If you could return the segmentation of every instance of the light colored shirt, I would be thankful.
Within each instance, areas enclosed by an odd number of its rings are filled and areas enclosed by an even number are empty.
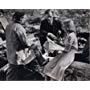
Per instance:
[[[8,25],[6,29],[6,41],[7,53],[7,57],[8,61],[10,64],[14,64],[17,65],[17,60],[21,58],[18,58],[22,56],[23,58],[24,55],[24,51],[23,51],[25,46],[27,45],[26,38],[26,32],[22,25],[21,25],[17,23],[13,23],[13,24]],[[22,50],[21,54],[17,53],[21,50]]]

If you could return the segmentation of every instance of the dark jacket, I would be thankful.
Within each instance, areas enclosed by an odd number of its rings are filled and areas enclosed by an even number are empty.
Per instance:
[[[44,35],[45,36],[46,36],[48,32],[49,32],[57,36],[58,35],[58,31],[61,30],[62,34],[64,33],[62,29],[62,26],[60,21],[59,20],[55,20],[54,18],[53,23],[52,25],[51,25],[48,19],[46,19],[41,22],[40,33]]]
[[[41,21],[40,32],[39,38],[40,38],[41,45],[43,45],[47,39],[46,38],[47,34],[50,33],[54,34],[57,38],[59,36],[62,37],[64,36],[64,30],[62,29],[62,25],[60,21],[58,20],[56,20],[54,19],[52,24],[51,25],[48,19],[43,19],[45,20]],[[61,30],[61,35],[58,35],[58,31]]]

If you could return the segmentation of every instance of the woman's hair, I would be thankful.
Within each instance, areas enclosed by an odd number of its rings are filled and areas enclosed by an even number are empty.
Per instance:
[[[24,12],[15,12],[13,16],[14,23],[15,22],[19,22],[22,17],[24,16]]]
[[[66,28],[70,28],[67,30],[71,32],[76,32],[76,28],[74,24],[74,21],[70,19],[66,19],[68,20],[65,20],[64,25],[65,23]]]
[[[76,32],[76,30],[75,26],[74,21],[71,20],[70,23],[70,31],[75,32]]]

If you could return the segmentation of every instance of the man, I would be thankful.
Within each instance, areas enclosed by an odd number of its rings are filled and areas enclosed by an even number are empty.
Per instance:
[[[6,31],[6,41],[7,53],[7,57],[9,65],[9,67],[7,71],[6,78],[6,80],[21,80],[19,79],[23,78],[22,73],[23,70],[22,67],[23,69],[22,65],[18,65],[17,61],[20,59],[23,59],[21,60],[26,59],[21,57],[24,57],[24,49],[28,47],[28,45],[26,39],[26,32],[22,25],[19,23],[23,23],[24,21],[24,13],[20,12],[16,12],[13,16],[13,22],[7,26]],[[20,54],[17,52],[22,51],[21,54]]]
[[[33,73],[32,72],[31,73],[29,69],[29,71],[24,69],[23,65],[19,65],[18,61],[22,61],[22,62],[24,61],[26,57],[25,56],[25,50],[27,47],[29,51],[30,48],[32,48],[34,52],[36,56],[37,61],[38,61],[41,66],[45,65],[48,61],[44,60],[44,59],[38,50],[36,50],[35,51],[36,45],[31,45],[31,46],[27,43],[26,36],[26,32],[22,25],[19,23],[22,23],[23,24],[25,20],[24,17],[24,13],[18,12],[16,12],[13,17],[13,20],[14,22],[8,25],[6,29],[6,38],[7,54],[7,58],[9,63],[9,67],[7,71],[6,78],[8,80],[26,80],[26,78],[24,76],[27,74]],[[35,52],[36,51],[36,54]],[[37,54],[38,53],[40,54]],[[43,60],[40,60],[41,59]]]
[[[63,37],[64,31],[62,30],[62,25],[61,25],[61,22],[57,19],[57,17],[55,17],[55,15],[54,15],[54,10],[47,10],[45,11],[46,19],[44,19],[43,21],[41,21],[41,26],[40,26],[40,36],[39,37],[40,37],[40,41],[43,48],[43,45],[47,39],[48,39],[46,38],[48,34],[48,36],[51,36],[55,38],[58,37],[58,34],[60,34],[61,31],[61,34]],[[59,36],[60,36],[60,35]]]

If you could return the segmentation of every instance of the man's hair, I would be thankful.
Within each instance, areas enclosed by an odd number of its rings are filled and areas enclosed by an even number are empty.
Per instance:
[[[43,13],[46,15],[48,15],[50,11],[50,9],[48,9]]]
[[[19,22],[21,18],[25,15],[24,12],[15,12],[13,16],[13,20],[16,22]]]

